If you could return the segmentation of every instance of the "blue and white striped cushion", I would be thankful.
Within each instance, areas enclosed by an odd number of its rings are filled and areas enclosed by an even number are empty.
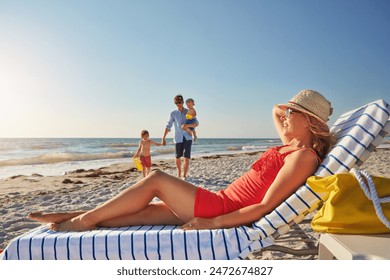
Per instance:
[[[144,226],[121,228],[103,228],[86,232],[54,232],[44,227],[37,228],[13,240],[1,255],[0,259],[70,259],[74,260],[85,259],[89,260],[100,259],[131,260],[190,259],[197,260],[216,259],[220,260],[244,258],[250,253],[274,244],[274,239],[271,235],[277,231],[281,233],[288,230],[287,224],[293,220],[298,222],[303,218],[305,213],[315,208],[321,198],[319,194],[314,193],[307,185],[303,185],[291,196],[271,213],[254,223],[252,227],[240,227],[228,229],[189,231],[184,231],[174,226]],[[384,136],[390,131],[389,106],[382,100],[378,100],[341,116],[332,128],[338,139],[336,147],[331,151],[317,171],[315,175],[324,176],[335,173],[347,172],[356,164],[365,159],[374,146],[379,145]]]
[[[216,259],[223,260],[236,259],[245,249],[250,248],[252,241],[257,236],[252,228],[240,227],[228,229],[189,231],[185,231],[175,226],[138,226],[118,228],[102,228],[86,232],[54,232],[44,226],[33,230],[13,240],[3,253],[2,259],[23,260],[161,260],[166,259],[191,260],[211,260]]]
[[[316,173],[319,176],[325,176],[337,173],[349,172],[352,167],[357,163],[360,163],[367,150],[371,151],[374,144],[379,145],[378,141],[373,143],[376,138],[383,138],[381,131],[388,128],[385,127],[386,123],[389,118],[389,110],[388,105],[382,100],[378,100],[378,101],[371,103],[356,110],[343,114],[335,123],[331,129],[335,134],[336,132],[338,142],[330,154],[325,159]]]

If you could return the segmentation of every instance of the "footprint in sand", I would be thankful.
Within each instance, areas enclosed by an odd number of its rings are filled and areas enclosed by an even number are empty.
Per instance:
[[[46,195],[42,197],[43,202],[44,201],[48,201],[52,199],[53,199],[54,196],[52,195]]]

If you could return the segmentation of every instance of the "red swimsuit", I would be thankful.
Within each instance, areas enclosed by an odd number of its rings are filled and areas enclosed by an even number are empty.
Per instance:
[[[225,189],[216,192],[212,192],[202,188],[198,188],[196,195],[194,210],[194,216],[209,218],[229,213],[250,205],[260,203],[280,170],[283,166],[285,157],[289,154],[301,149],[289,151],[283,154],[279,153],[279,149],[285,146],[269,148],[252,166],[250,170],[242,176],[237,179]]]

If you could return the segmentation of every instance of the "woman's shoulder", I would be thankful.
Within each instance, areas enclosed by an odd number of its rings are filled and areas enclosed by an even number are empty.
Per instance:
[[[296,160],[300,162],[303,162],[308,163],[309,161],[312,162],[316,163],[318,166],[321,162],[321,159],[313,148],[312,148],[302,147],[304,148],[300,148],[294,149],[286,153],[290,156],[288,158]]]
[[[315,158],[318,164],[319,164],[323,161],[322,160],[321,158],[315,149],[310,147],[308,148],[303,148],[303,152],[304,150],[306,155],[307,155]]]

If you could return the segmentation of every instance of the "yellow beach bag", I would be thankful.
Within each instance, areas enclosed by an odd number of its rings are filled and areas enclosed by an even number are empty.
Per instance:
[[[317,193],[324,197],[324,203],[314,217],[311,223],[313,230],[320,232],[335,233],[358,234],[369,234],[390,233],[390,178],[370,176],[367,172],[362,170],[352,169],[350,173],[342,174],[337,174],[322,178],[313,176],[308,179],[307,184]]]

